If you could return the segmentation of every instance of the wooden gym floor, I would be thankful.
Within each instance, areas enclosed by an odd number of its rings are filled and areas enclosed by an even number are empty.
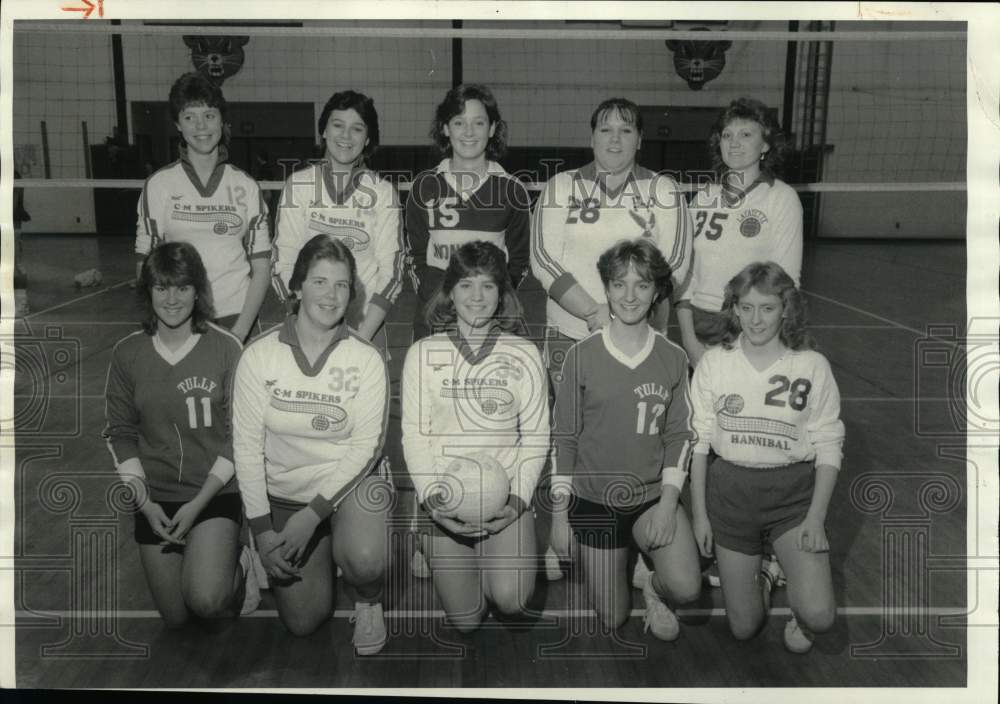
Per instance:
[[[150,601],[131,534],[131,517],[114,508],[114,470],[102,439],[105,377],[111,346],[136,327],[130,237],[26,236],[24,246],[32,314],[17,326],[15,553],[3,568],[15,570],[17,687],[223,688],[352,687],[729,687],[777,686],[962,687],[967,681],[966,614],[966,479],[964,414],[950,401],[964,376],[962,339],[966,331],[964,242],[807,241],[804,273],[815,337],[831,362],[840,388],[847,435],[844,465],[829,512],[828,528],[839,612],[836,625],[805,657],[786,653],[780,641],[788,611],[782,590],[776,591],[770,625],[754,642],[739,643],[728,634],[719,590],[706,588],[701,603],[682,613],[682,637],[670,645],[642,632],[642,598],[634,591],[634,615],[615,636],[598,633],[575,578],[537,585],[532,614],[521,624],[493,620],[469,637],[443,626],[430,583],[409,576],[407,523],[408,486],[401,483],[387,601],[390,642],[378,657],[357,658],[351,648],[350,603],[342,597],[330,623],[308,638],[294,638],[281,627],[268,593],[256,614],[209,629],[196,623],[173,632],[164,628]],[[393,433],[386,448],[397,475],[404,473],[398,438],[398,383],[414,302],[408,289],[392,314]],[[531,324],[543,322],[544,294],[532,278],[522,291]],[[75,291],[72,275],[90,267],[102,269],[103,287]],[[271,293],[261,317],[270,323],[281,316]]]

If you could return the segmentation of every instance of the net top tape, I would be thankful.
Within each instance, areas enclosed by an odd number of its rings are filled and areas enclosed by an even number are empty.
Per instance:
[[[798,192],[947,192],[966,191],[967,187],[965,182],[900,182],[893,181],[864,183],[854,182],[835,182],[788,184]],[[146,181],[137,179],[15,179],[13,183],[14,187],[35,188],[80,188],[141,189]],[[278,191],[283,188],[283,181],[258,181],[262,189]],[[678,183],[678,187],[684,191],[694,192],[704,188],[705,184],[689,183]],[[542,191],[544,183],[524,183],[525,187],[530,191]],[[401,192],[409,192],[411,183],[407,182],[393,182]]]
[[[52,21],[16,21],[15,31],[38,32],[68,31],[89,34],[193,35],[251,35],[265,37],[374,37],[415,39],[452,38],[475,39],[566,40],[616,40],[625,41],[648,40],[725,41],[964,41],[968,38],[967,31],[819,31],[784,31],[718,30],[626,29],[516,29],[508,27],[488,28],[434,28],[422,26],[394,26],[380,27],[334,26],[271,27],[252,25],[175,25],[113,24],[100,22],[82,24],[58,20]]]

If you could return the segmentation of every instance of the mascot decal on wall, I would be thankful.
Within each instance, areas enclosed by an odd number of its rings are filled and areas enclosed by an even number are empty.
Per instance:
[[[249,40],[249,36],[221,36],[185,35],[183,39],[185,44],[191,49],[192,62],[195,69],[220,86],[224,80],[234,75],[241,69],[245,59],[243,47]]]
[[[701,90],[706,83],[718,77],[725,66],[725,53],[732,45],[731,41],[668,40],[664,43],[673,54],[673,62],[677,74],[684,79],[692,90]],[[708,31],[708,26],[691,27],[691,31]]]

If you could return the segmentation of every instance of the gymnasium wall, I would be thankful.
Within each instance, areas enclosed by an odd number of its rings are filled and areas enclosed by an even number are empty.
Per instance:
[[[674,71],[671,53],[661,41],[507,40],[468,40],[463,41],[464,80],[485,82],[494,89],[510,128],[511,145],[575,147],[589,144],[589,116],[595,104],[617,94],[644,105],[721,106],[741,95],[752,95],[779,109],[782,102],[786,43],[773,41],[733,42],[722,76],[693,92]],[[939,45],[922,42],[835,42],[827,143],[834,146],[825,163],[824,182],[963,181],[965,158],[965,52],[939,50]],[[251,37],[242,70],[224,83],[229,101],[314,101],[317,113],[333,91],[353,87],[372,95],[379,110],[383,145],[425,145],[433,108],[451,84],[451,39],[418,39],[419,29],[414,29],[415,38]],[[14,32],[14,140],[16,155],[35,154],[29,176],[42,177],[40,121],[47,122],[52,178],[86,178],[81,120],[87,122],[90,144],[101,143],[112,131],[115,118],[110,35],[69,33]],[[907,237],[964,237],[965,193],[835,194],[823,195],[821,232],[824,236]],[[122,39],[127,97],[131,101],[163,101],[174,78],[191,68],[190,51],[178,35],[124,35]],[[35,188],[25,195],[33,220],[24,230],[38,232],[94,232],[94,214],[89,197]],[[855,29],[952,29],[956,26],[901,23],[864,23]],[[609,28],[607,23],[515,23],[534,28]],[[785,22],[732,22],[729,29],[785,30]],[[468,23],[467,28],[516,26],[512,23]],[[892,116],[886,115],[886,99],[892,105]],[[943,136],[941,123],[953,125]]]

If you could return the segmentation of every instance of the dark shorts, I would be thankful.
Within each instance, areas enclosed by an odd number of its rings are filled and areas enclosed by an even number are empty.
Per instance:
[[[271,512],[272,527],[276,533],[280,533],[291,516],[307,506],[308,504],[283,499],[268,495],[268,500]],[[308,543],[299,564],[305,564],[320,541],[324,538],[332,535],[331,521],[329,517],[319,523]]]
[[[235,492],[231,492],[214,496],[195,520],[193,526],[213,518],[226,518],[231,520],[238,526],[242,522],[243,508],[239,494]],[[164,542],[162,538],[155,534],[145,515],[137,511],[134,515],[134,536],[137,543],[147,545],[158,545]],[[168,517],[172,517],[185,502],[170,502],[161,501],[156,502],[161,506]]]
[[[644,503],[632,508],[621,508],[590,501],[575,495],[570,501],[568,515],[574,537],[579,543],[595,549],[616,549],[629,547],[633,543],[632,530],[635,523],[648,509],[658,503],[658,498]]]
[[[735,465],[718,456],[708,471],[706,481],[706,506],[715,542],[727,549],[750,555],[762,555],[765,539],[772,543],[783,534],[799,525],[804,519],[811,503],[814,484],[814,463],[804,462],[772,468],[751,468]]]

